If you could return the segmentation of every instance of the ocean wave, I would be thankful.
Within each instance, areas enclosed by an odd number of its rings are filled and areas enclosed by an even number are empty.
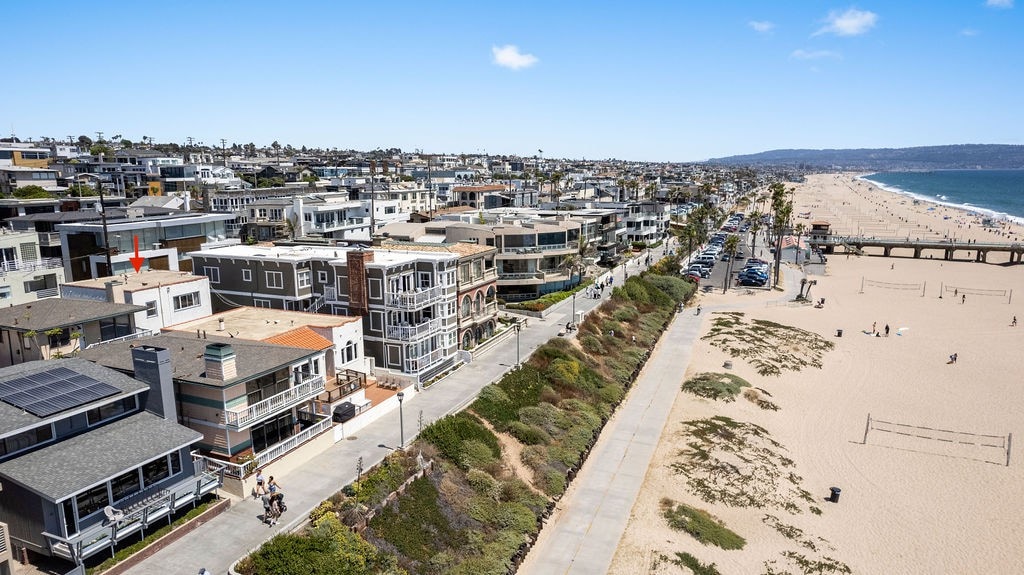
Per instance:
[[[865,181],[887,192],[909,197],[915,200],[960,210],[980,216],[1024,225],[1024,217],[1015,216],[1007,213],[966,203],[959,203],[948,201],[944,195],[936,195],[940,199],[908,191],[896,186],[869,179],[872,174],[865,176],[857,176],[856,179]]]

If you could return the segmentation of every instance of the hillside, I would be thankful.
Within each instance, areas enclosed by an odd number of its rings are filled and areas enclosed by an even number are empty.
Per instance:
[[[1011,169],[1024,168],[1024,145],[965,144],[888,149],[830,149],[822,150],[800,149],[774,150],[753,154],[711,159],[708,163],[731,165],[770,166],[781,166],[803,168],[830,168],[856,170],[918,170],[941,169]]]

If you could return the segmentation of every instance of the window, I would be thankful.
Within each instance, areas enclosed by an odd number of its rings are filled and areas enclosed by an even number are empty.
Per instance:
[[[279,289],[283,288],[283,272],[271,272],[267,271],[266,274],[266,286],[269,288],[275,288]]]
[[[252,270],[247,268],[244,268],[241,270],[242,274],[242,280],[246,282],[248,282],[252,281]]]
[[[312,282],[312,272],[309,270],[300,270],[297,276],[299,288],[310,287]]]
[[[168,477],[169,473],[168,459],[164,456],[145,464],[142,468],[143,477],[145,486],[148,487]]]
[[[135,408],[134,396],[96,407],[87,412],[88,422],[90,426],[95,425],[100,422],[114,418]]]
[[[106,482],[76,496],[77,509],[80,520],[93,513],[100,510],[109,503]]]
[[[207,276],[212,284],[219,284],[220,282],[219,267],[203,267],[203,275]]]
[[[35,445],[47,442],[53,439],[53,430],[51,425],[44,425],[0,440],[0,456],[14,453],[26,449]]]
[[[0,300],[12,298],[12,289],[8,286],[0,286]]]
[[[139,491],[140,487],[140,482],[138,469],[134,469],[112,480],[111,482],[112,498],[114,502],[119,501]]]
[[[171,467],[171,476],[181,473],[182,469],[180,456],[180,452],[173,452],[169,455]]]
[[[157,301],[149,301],[145,303],[147,310],[147,317],[150,318],[158,316]]]
[[[173,305],[175,311],[201,306],[200,295],[199,291],[175,296]]]
[[[266,299],[254,299],[254,307],[259,308],[271,308],[271,301]]]
[[[326,284],[328,281],[328,273],[325,271],[318,271],[317,273],[318,277],[317,281],[322,284]]]

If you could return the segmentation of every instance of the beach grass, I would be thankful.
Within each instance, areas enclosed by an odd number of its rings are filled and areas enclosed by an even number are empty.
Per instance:
[[[824,354],[833,348],[834,344],[816,333],[771,321],[758,319],[749,320],[740,312],[719,312],[712,320],[711,329],[701,338],[733,357],[746,360],[763,376],[780,376],[783,370],[799,371],[806,367],[821,368]]]
[[[747,542],[744,538],[726,527],[724,523],[706,511],[681,503],[676,503],[667,498],[661,500],[662,514],[673,529],[684,531],[692,536],[698,541],[705,545],[713,545],[726,550],[742,549]]]
[[[718,571],[714,563],[706,564],[702,564],[697,558],[690,554],[685,552],[676,552],[676,559],[671,560],[675,565],[688,568],[694,575],[721,575],[721,571]]]
[[[750,383],[738,376],[732,374],[703,372],[682,383],[682,390],[700,397],[727,402],[734,401],[741,389],[750,387]]]

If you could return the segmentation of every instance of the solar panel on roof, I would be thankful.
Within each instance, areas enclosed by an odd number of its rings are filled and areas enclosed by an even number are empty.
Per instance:
[[[24,376],[0,383],[0,400],[39,417],[47,417],[56,413],[84,405],[103,398],[119,393],[119,389],[111,385],[63,367],[53,369]]]

